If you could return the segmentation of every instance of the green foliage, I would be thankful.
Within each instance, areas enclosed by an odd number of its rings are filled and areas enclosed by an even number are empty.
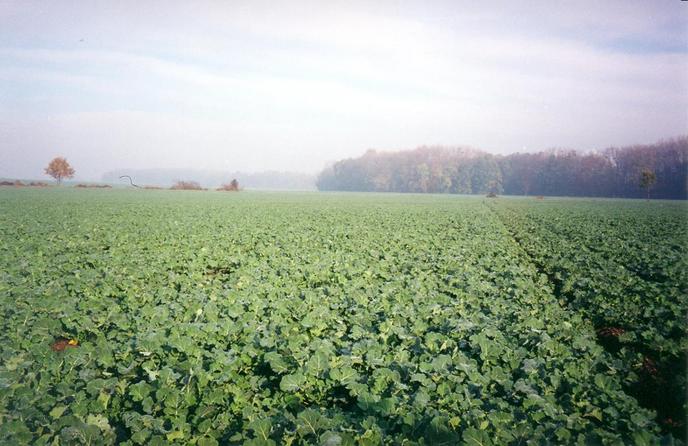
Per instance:
[[[659,443],[660,431],[651,414],[623,391],[615,360],[598,345],[592,325],[576,311],[563,308],[548,284],[493,211],[481,200],[455,197],[188,192],[11,189],[0,191],[0,253],[0,333],[0,444],[147,444],[234,445],[321,444],[325,445],[532,444],[564,443],[601,444]],[[52,352],[50,344],[58,338],[78,339],[79,347]],[[664,247],[651,245],[649,253],[637,249],[638,260],[653,263]],[[671,268],[657,263],[656,274],[681,274]]]
[[[637,201],[566,201],[550,200],[536,204],[514,200],[491,204],[518,241],[537,265],[549,276],[562,303],[593,323],[601,340],[613,354],[614,360],[609,366],[629,391],[647,406],[657,410],[659,420],[686,419],[686,396],[685,366],[688,361],[688,326],[685,321],[688,310],[688,240],[686,236],[686,203],[668,202],[654,204]],[[617,385],[608,375],[597,374],[594,379],[599,388],[608,389]],[[682,429],[680,425],[674,431],[679,434]]]
[[[656,175],[654,171],[647,169],[643,169],[640,174],[640,187],[646,190],[647,196],[649,199],[649,192],[651,188],[656,182]]]

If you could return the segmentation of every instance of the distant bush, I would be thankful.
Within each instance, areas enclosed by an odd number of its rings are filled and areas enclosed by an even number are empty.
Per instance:
[[[497,196],[498,195],[494,192],[489,192],[487,195],[488,198],[496,198]]]
[[[160,190],[164,188],[157,186],[156,186],[143,186],[143,189],[152,190]]]
[[[81,183],[83,184],[78,184],[74,187],[79,188],[110,188],[113,186],[109,185],[105,184],[106,185],[92,184],[85,184]]]
[[[238,181],[234,179],[229,183],[224,184],[218,188],[216,189],[219,191],[239,191],[240,189]]]
[[[2,181],[0,182],[0,186],[14,186],[19,187],[26,186],[26,184],[19,180],[15,180],[13,181]]]
[[[203,188],[202,188],[198,182],[194,181],[178,181],[169,189],[174,190],[207,190]]]
[[[20,180],[4,180],[0,182],[0,186],[4,186],[25,187],[49,187],[49,184],[41,181],[32,181],[28,183],[25,183]]]

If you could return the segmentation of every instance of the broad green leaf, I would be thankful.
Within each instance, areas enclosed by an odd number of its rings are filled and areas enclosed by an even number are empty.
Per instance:
[[[489,435],[485,431],[468,427],[463,433],[462,438],[466,445],[473,446],[488,446],[493,444]]]
[[[184,432],[179,430],[178,430],[167,433],[166,436],[167,440],[170,441],[179,440],[184,438],[185,436]]]
[[[305,382],[305,377],[299,373],[292,374],[283,376],[280,382],[280,389],[285,392],[293,392],[297,391],[302,387]]]
[[[269,439],[271,433],[272,427],[272,422],[268,419],[261,419],[252,422],[248,425],[249,429],[253,430],[257,438],[265,440]]]
[[[300,435],[305,436],[312,434],[317,435],[320,430],[328,427],[327,420],[321,416],[319,412],[313,409],[306,409],[298,414],[296,421],[297,427],[297,431]]]
[[[68,409],[68,406],[56,406],[49,413],[52,418],[56,419],[61,417],[64,412]]]

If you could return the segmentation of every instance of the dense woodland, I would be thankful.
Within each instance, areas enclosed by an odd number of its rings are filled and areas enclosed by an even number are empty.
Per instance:
[[[601,151],[583,153],[573,150],[554,149],[537,153],[517,153],[505,156],[495,155],[471,149],[436,147],[423,147],[408,151],[388,152],[368,151],[361,157],[339,161],[321,173],[316,182],[318,190],[480,194],[491,193],[517,195],[622,197],[634,198],[646,197],[648,190],[640,186],[642,171],[654,173],[655,183],[650,185],[649,194],[651,198],[687,199],[688,137],[661,141],[655,144],[606,149]]]

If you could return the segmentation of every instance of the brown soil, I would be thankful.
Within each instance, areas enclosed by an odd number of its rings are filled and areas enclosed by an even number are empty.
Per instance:
[[[54,351],[63,351],[68,348],[74,348],[78,347],[78,342],[75,340],[71,340],[63,338],[56,339],[51,345],[51,349]]]

